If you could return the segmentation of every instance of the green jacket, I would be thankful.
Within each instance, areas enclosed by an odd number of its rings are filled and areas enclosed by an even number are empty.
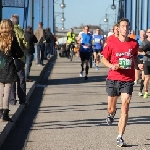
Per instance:
[[[18,25],[14,25],[14,31],[18,42],[20,47],[23,51],[28,48],[28,44],[25,39],[25,34],[23,29]],[[21,60],[25,62],[25,57],[22,57]]]
[[[73,42],[75,42],[75,34],[73,32],[72,35],[69,31],[67,34],[67,43],[69,44]]]

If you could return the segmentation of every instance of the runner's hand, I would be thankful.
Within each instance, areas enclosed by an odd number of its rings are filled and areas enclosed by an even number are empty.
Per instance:
[[[110,69],[112,70],[116,70],[120,69],[120,65],[118,64],[113,64]]]
[[[143,64],[138,64],[138,68],[141,70],[143,70],[143,66],[144,68]]]

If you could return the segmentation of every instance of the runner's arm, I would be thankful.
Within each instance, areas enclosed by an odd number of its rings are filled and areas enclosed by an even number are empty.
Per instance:
[[[112,66],[112,65],[109,61],[108,59],[103,56],[101,60],[101,61],[103,64],[105,66],[109,68],[113,67]]]
[[[79,34],[77,38],[78,41],[82,40],[81,39],[81,34]]]

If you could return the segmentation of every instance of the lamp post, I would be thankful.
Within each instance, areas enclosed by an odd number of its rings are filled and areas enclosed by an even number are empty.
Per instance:
[[[109,25],[110,17],[113,19],[113,26],[115,24],[115,20],[112,16],[111,14],[106,14],[104,20],[105,23],[107,23],[107,32],[109,32],[109,28],[110,24]]]
[[[64,26],[64,21],[66,20],[64,16],[64,8],[67,6],[64,4],[64,0],[62,0],[62,3],[58,5],[60,5],[60,6],[62,10],[62,12],[55,12],[54,15],[54,29],[57,29],[56,28],[56,24],[62,24],[62,28],[60,29],[64,30],[65,29]],[[63,23],[56,23],[56,18],[57,16],[61,16],[61,22]],[[54,3],[58,4],[57,1],[59,0],[56,0]],[[56,14],[57,14],[57,15],[56,16]],[[56,31],[57,30],[55,30],[55,31]]]

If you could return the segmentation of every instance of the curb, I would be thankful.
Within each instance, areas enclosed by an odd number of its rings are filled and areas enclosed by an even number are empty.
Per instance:
[[[25,107],[24,105],[20,105],[16,110],[16,111],[12,116],[12,118],[13,122],[8,122],[5,126],[3,130],[0,134],[0,148],[1,146],[9,133],[15,124],[20,115],[25,108]],[[48,61],[41,71],[40,75],[37,80],[37,82],[36,80],[30,89],[26,96],[26,100],[29,101],[30,98],[36,86],[36,85],[41,79],[44,73],[48,66],[51,59],[48,60]]]

